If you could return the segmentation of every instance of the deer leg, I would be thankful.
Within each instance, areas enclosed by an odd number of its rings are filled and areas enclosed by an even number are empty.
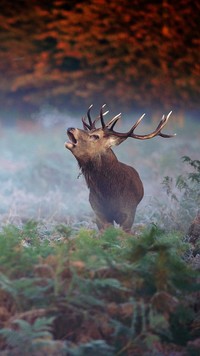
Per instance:
[[[133,210],[132,211],[130,215],[130,210],[128,213],[124,212],[126,213],[121,213],[117,220],[116,221],[122,228],[123,230],[127,232],[131,232],[131,228],[133,224],[135,216],[136,208]]]
[[[90,193],[89,199],[91,206],[93,209],[95,213],[96,217],[95,221],[99,230],[103,230],[107,228],[112,225],[113,225],[113,218],[107,209],[103,206],[99,204],[98,200],[96,200],[96,196]]]
[[[104,230],[110,226],[114,225],[113,224],[113,220],[109,219],[107,219],[103,214],[97,213],[96,213],[96,223],[99,230]]]
[[[108,227],[113,225],[113,219],[110,218],[101,212],[97,211],[95,211],[96,217],[95,221],[99,230],[104,230],[108,228]]]

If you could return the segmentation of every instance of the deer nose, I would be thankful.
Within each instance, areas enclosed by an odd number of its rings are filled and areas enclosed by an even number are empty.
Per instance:
[[[75,128],[71,127],[70,126],[67,130],[67,132],[70,132],[75,130]]]

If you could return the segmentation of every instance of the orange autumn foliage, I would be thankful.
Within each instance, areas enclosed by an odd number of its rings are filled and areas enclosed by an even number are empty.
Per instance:
[[[198,3],[191,0],[181,0],[178,4],[165,0],[159,3],[155,1],[150,2],[135,0],[131,3],[127,0],[121,0],[109,3],[105,0],[76,1],[56,0],[44,3],[37,0],[31,3],[24,0],[24,8],[16,5],[9,7],[4,0],[0,6],[1,33],[0,66],[1,79],[0,90],[4,98],[9,98],[10,94],[19,93],[23,101],[37,105],[46,100],[59,104],[66,102],[72,103],[100,101],[102,103],[105,99],[111,102],[126,106],[134,104],[141,106],[192,107],[198,106],[198,100],[200,92],[200,85],[199,76],[200,72],[199,61]]]

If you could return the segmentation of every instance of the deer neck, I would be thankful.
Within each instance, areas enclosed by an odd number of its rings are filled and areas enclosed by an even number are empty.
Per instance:
[[[105,152],[100,154],[99,154],[92,158],[85,160],[78,160],[78,163],[81,170],[86,180],[88,186],[90,189],[92,185],[100,179],[101,180],[105,177],[109,177],[114,165],[118,163],[117,157],[111,149],[110,149]]]

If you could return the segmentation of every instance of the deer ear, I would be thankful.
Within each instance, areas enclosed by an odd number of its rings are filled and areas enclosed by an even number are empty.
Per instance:
[[[109,147],[116,146],[122,143],[125,139],[126,138],[122,138],[114,135],[111,135],[108,140],[108,145]]]

